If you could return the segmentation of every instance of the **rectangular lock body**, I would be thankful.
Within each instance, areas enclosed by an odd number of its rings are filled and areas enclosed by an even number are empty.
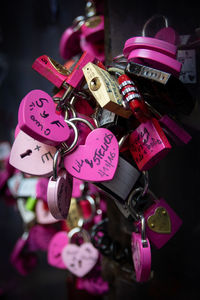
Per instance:
[[[185,115],[189,115],[194,108],[195,104],[195,100],[181,81],[170,73],[165,72],[133,62],[128,63],[125,71],[128,76],[135,82],[139,90],[144,96],[145,100],[151,104],[159,111],[163,114],[168,113],[174,114],[181,113]]]
[[[122,202],[126,201],[127,198],[130,193],[138,180],[141,174],[137,169],[123,158],[119,156],[119,160],[117,169],[113,179],[112,180],[98,183],[97,182],[93,183],[96,185],[104,191],[108,193],[111,197],[118,200]]]
[[[132,114],[131,110],[128,110],[123,107],[122,102],[123,104],[122,96],[120,93],[117,81],[105,70],[91,63],[89,63],[83,68],[83,72],[88,85],[88,87],[90,91],[100,106],[116,114],[125,118],[129,118]]]
[[[48,80],[54,85],[59,88],[61,88],[63,84],[67,77],[70,73],[66,68],[51,58],[46,55],[42,55],[35,60],[32,66],[33,69]]]

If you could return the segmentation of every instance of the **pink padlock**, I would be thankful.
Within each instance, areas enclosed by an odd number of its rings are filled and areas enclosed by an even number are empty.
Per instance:
[[[132,254],[133,260],[136,276],[136,281],[139,282],[145,282],[149,280],[150,279],[151,269],[151,251],[149,242],[148,238],[145,238],[145,240],[142,240],[141,235],[142,234],[134,232],[133,231],[131,240]]]
[[[103,128],[98,128],[91,131],[87,137],[84,145],[79,145],[76,150],[69,154],[65,156],[64,161],[64,165],[67,171],[73,176],[81,180],[98,182],[99,181],[107,181],[113,178],[118,165],[119,153],[119,147],[118,142],[116,138],[112,132],[107,129]],[[75,118],[73,120],[81,119]]]
[[[66,266],[63,261],[62,258],[61,254],[63,249],[69,242],[68,236],[66,231],[59,231],[54,235],[50,241],[49,246],[48,244],[48,249],[47,253],[48,263],[52,266],[62,269],[66,269]]]
[[[180,228],[182,224],[182,221],[178,215],[174,211],[167,203],[164,199],[157,199],[153,195],[153,204],[148,207],[143,213],[145,221],[146,231],[146,235],[150,241],[154,244],[155,247],[159,249],[165,245],[175,234]],[[136,226],[141,233],[142,227],[141,219],[135,222]],[[129,199],[131,199],[136,190],[131,194]]]
[[[89,240],[89,235],[87,231],[79,228],[79,227],[72,229],[68,234],[69,240],[69,244],[68,244],[63,248],[62,253],[62,259],[67,268],[70,272],[78,277],[82,277],[89,273],[97,263],[99,255],[98,251],[92,244]],[[74,234],[78,234],[76,233],[81,233],[84,240],[84,243],[79,246],[71,243],[72,238]]]
[[[133,62],[152,67],[159,70],[173,74],[175,77],[179,77],[182,65],[179,61],[166,55],[153,50],[145,49],[138,49],[131,51],[129,55],[128,56],[128,60],[129,62],[133,61]]]
[[[96,59],[92,54],[85,52],[84,52],[79,60],[74,67],[72,72],[71,72],[51,58],[46,55],[41,56],[35,60],[32,66],[32,68],[51,82],[57,87],[59,88],[63,87],[67,90],[70,85],[70,87],[78,89],[81,85],[84,79],[84,75],[82,69],[87,63],[96,61]]]
[[[94,43],[99,42],[103,42],[104,40],[104,17],[103,15],[99,15],[97,16],[93,16],[89,18],[85,21],[81,27],[81,31],[82,35],[86,40],[86,41]]]
[[[146,122],[141,124],[130,134],[129,143],[129,148],[132,155],[139,169],[143,171],[147,170],[151,168],[163,158],[164,158],[171,148],[171,146],[158,122],[155,118],[153,118]]]
[[[170,57],[175,59],[176,57],[176,55],[177,47],[171,43],[154,38],[141,36],[136,36],[138,37],[135,37],[128,39],[125,43],[123,51],[124,56],[127,58],[133,50],[140,49],[144,49],[153,50],[166,55]]]
[[[49,179],[48,187],[47,192],[47,200],[49,209],[54,218],[58,219],[58,220],[62,219],[66,219],[68,214],[69,209],[72,195],[72,185],[73,183],[71,174],[67,174],[66,170],[62,169],[58,172],[57,171],[58,158],[60,151],[58,150],[55,155],[54,158],[53,176]]]
[[[81,33],[80,28],[84,21],[84,17],[80,16],[74,20],[73,25],[67,28],[63,33],[60,40],[59,49],[60,55],[62,58],[67,60],[80,53],[81,53],[80,41]]]
[[[10,165],[14,167],[24,173],[36,176],[51,176],[53,167],[52,169],[53,158],[56,152],[56,147],[52,146],[42,143],[31,137],[22,131],[20,131],[17,136],[12,147],[10,156],[9,161]]]
[[[50,145],[55,146],[65,141],[69,138],[70,133],[68,125],[65,121],[63,116],[56,114],[54,101],[47,93],[41,90],[31,90],[23,99],[20,104],[18,115],[18,120],[20,129],[33,138],[43,143]]]

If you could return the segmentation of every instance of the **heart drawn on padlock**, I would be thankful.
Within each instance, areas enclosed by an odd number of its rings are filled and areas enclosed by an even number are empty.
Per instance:
[[[91,243],[86,242],[79,246],[78,246],[74,244],[70,244],[64,247],[62,251],[62,258],[64,263],[70,272],[77,276],[78,277],[82,277],[88,273],[94,267],[97,262],[98,258],[98,251],[96,248],[95,249]]]
[[[64,120],[63,116],[56,114],[54,101],[47,93],[41,90],[31,90],[23,99],[20,104],[18,115],[18,120],[20,129],[35,139],[41,142],[46,144],[55,146],[65,141],[69,138],[70,132],[69,128],[67,124]]]
[[[93,181],[95,182],[112,180],[114,176],[118,163],[119,155],[119,149],[118,142],[116,138],[112,132],[107,129],[103,128],[98,128],[90,132],[85,141],[85,145],[79,145],[75,151],[71,154],[67,155],[64,160],[64,165],[67,171],[73,176],[79,179],[87,181]]]
[[[164,207],[157,207],[153,215],[149,216],[147,220],[148,227],[153,231],[157,233],[168,234],[172,233],[171,232],[171,222],[170,217],[167,211]]]
[[[52,167],[53,163],[53,158],[56,152],[56,148],[52,146],[44,144],[34,139],[22,131],[20,131],[16,137],[12,147],[9,162],[11,165],[22,172],[32,175],[39,176],[51,176],[53,169]]]

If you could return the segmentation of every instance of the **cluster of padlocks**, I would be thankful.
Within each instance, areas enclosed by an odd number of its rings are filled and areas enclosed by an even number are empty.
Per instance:
[[[120,264],[127,263],[131,266],[134,280],[138,282],[148,281],[151,277],[151,245],[160,250],[175,234],[182,224],[181,219],[163,198],[157,198],[149,188],[148,171],[161,161],[175,147],[185,145],[191,140],[191,136],[183,127],[179,120],[181,115],[189,115],[194,108],[195,102],[186,88],[179,78],[181,64],[177,59],[177,34],[172,27],[164,27],[154,37],[138,36],[130,38],[125,42],[122,55],[115,57],[106,65],[104,54],[104,17],[96,12],[93,3],[87,2],[86,16],[76,18],[72,26],[63,33],[60,44],[60,53],[66,61],[63,66],[47,55],[42,55],[34,61],[32,68],[52,83],[52,96],[39,89],[28,92],[21,101],[18,112],[18,124],[15,131],[15,139],[5,168],[1,186],[7,185],[16,202],[25,226],[24,234],[18,241],[11,256],[11,261],[22,275],[27,274],[36,264],[36,250],[46,251],[48,263],[57,268],[65,269],[77,278],[77,288],[84,289],[93,294],[101,294],[108,291],[108,284],[101,276],[101,261],[104,256]],[[107,230],[109,220],[105,204],[109,201],[113,201],[131,229],[129,247],[124,248],[110,237]]]

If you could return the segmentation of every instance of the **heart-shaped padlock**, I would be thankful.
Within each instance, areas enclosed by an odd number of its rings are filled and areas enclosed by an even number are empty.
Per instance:
[[[70,131],[68,126],[64,119],[61,115],[56,114],[55,105],[52,98],[45,92],[41,90],[33,90],[26,95],[21,102],[18,115],[19,125],[20,129],[32,137],[43,143],[50,145],[55,146],[65,141],[69,138]]]
[[[107,129],[103,128],[98,128],[90,132],[85,141],[85,145],[79,145],[75,151],[64,158],[64,165],[67,171],[73,176],[79,179],[87,181],[106,181],[111,180],[114,176],[118,163],[119,153],[119,149],[118,142],[116,138],[112,132]],[[74,118],[69,121],[75,120],[84,121],[83,119]]]
[[[75,244],[70,243],[63,248],[62,253],[62,258],[64,263],[69,271],[78,277],[82,277],[84,276],[91,271],[96,264],[99,256],[98,250],[93,246],[91,242],[89,242],[89,237],[88,232],[78,227],[73,229],[68,233],[68,235],[70,242],[74,234],[81,233],[82,237],[86,240],[87,239],[88,241],[85,242],[79,246]]]
[[[17,136],[12,146],[9,162],[11,165],[22,172],[32,175],[39,176],[50,176],[52,173],[52,166],[53,158],[56,152],[56,148],[38,141],[28,135],[22,131],[20,131]]]

